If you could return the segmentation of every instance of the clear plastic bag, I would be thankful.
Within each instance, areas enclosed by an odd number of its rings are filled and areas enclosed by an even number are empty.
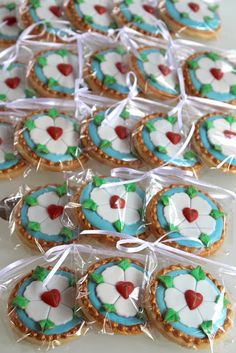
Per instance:
[[[0,46],[1,48],[5,48],[15,44],[21,32],[21,30],[17,16],[17,4],[16,2],[6,1],[1,1],[0,10]]]

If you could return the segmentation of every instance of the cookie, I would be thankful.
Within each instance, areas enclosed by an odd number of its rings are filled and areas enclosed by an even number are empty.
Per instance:
[[[32,190],[25,195],[21,201],[17,204],[14,216],[15,218],[16,230],[19,236],[24,242],[28,246],[34,249],[42,249],[46,250],[54,246],[72,243],[77,239],[78,232],[75,230],[71,230],[63,225],[62,220],[65,207],[68,203],[71,195],[69,195],[66,185],[57,185],[48,185],[32,189]]]
[[[7,47],[15,44],[19,36],[21,31],[16,15],[16,3],[12,2],[13,3],[9,2],[10,3],[3,5],[5,6],[0,6],[0,47]]]
[[[103,259],[90,266],[82,283],[78,286],[79,292],[78,297],[82,310],[89,319],[96,322],[96,325],[104,331],[110,333],[115,333],[127,335],[141,334],[147,324],[143,314],[143,309],[141,305],[141,290],[144,279],[144,269],[142,264],[138,261],[120,257],[109,258]]]
[[[139,54],[139,58],[133,55],[130,56],[130,66],[135,73],[137,77],[139,86],[146,96],[155,99],[159,99],[163,100],[167,99],[176,98],[179,94],[179,87],[177,75],[175,71],[172,71],[169,67],[165,49],[159,49],[155,47],[150,47],[146,46],[138,49]]]
[[[83,128],[82,139],[82,143],[87,153],[93,158],[112,167],[123,166],[138,168],[142,166],[142,163],[132,149],[131,140],[131,134],[134,126],[139,117],[132,115],[128,109],[124,109],[120,115],[120,116],[110,120],[105,118],[105,111],[98,111],[93,116],[88,118]]]
[[[145,117],[137,123],[134,129],[132,141],[140,157],[148,164],[153,167],[158,167],[170,161],[176,154],[182,146],[184,142],[184,138],[182,134],[180,134],[177,119],[175,116],[168,116],[163,113],[156,113]],[[177,157],[175,160],[171,161],[170,165],[176,166],[182,169],[186,169],[198,171],[202,166],[195,152],[191,150],[188,150]]]
[[[84,163],[87,161],[87,157],[81,152],[80,146],[80,126],[75,118],[73,118],[66,113],[59,112],[56,108],[51,108],[53,109],[36,111],[32,113],[25,118],[18,124],[16,134],[16,145],[18,150],[23,157],[32,164],[40,168],[52,171],[57,171],[76,170],[82,168]]]
[[[173,32],[183,33],[187,35],[204,39],[214,39],[217,35],[221,29],[221,21],[218,12],[218,5],[212,4],[206,1],[202,0],[196,0],[192,1],[186,0],[163,0],[159,2],[159,13],[162,19],[163,19]]]
[[[14,178],[23,174],[27,166],[27,164],[16,151],[14,145],[14,135],[15,129],[14,125],[6,121],[2,118],[0,118],[0,180],[9,179]]]
[[[17,63],[12,63],[6,67],[0,64],[0,102],[12,101],[23,98],[31,98],[36,96],[36,92],[32,88],[28,86],[26,79],[26,67],[24,64],[15,62]]]
[[[186,90],[188,94],[207,98],[232,104],[236,104],[236,66],[226,58],[214,52],[198,52],[188,58],[183,67],[184,77],[186,85]]]
[[[37,54],[34,58],[29,68],[29,72],[28,79],[32,87],[37,91],[40,96],[45,97],[60,98],[73,99],[74,92],[75,88],[75,81],[77,77],[78,69],[78,62],[76,54],[72,52],[65,49],[60,49],[58,50],[51,50],[43,51]]]
[[[208,256],[217,251],[222,244],[225,238],[226,228],[226,216],[221,207],[213,200],[211,196],[197,189],[193,186],[185,185],[172,185],[165,188],[152,197],[147,207],[146,218],[150,232],[158,238],[164,235],[166,239],[175,240],[167,243],[171,246],[189,252],[196,252],[201,256]],[[187,238],[182,240],[177,240],[177,238]]]
[[[135,183],[117,186],[116,183],[122,180],[109,177],[103,178],[95,176],[92,181],[87,183],[85,186],[80,188],[73,198],[74,203],[78,205],[74,210],[75,220],[81,228],[86,230],[95,229],[107,231],[108,235],[80,235],[80,239],[90,239],[87,237],[93,237],[103,243],[107,243],[111,245],[115,244],[119,237],[109,236],[109,231],[113,231],[143,238],[146,237],[145,232],[145,224],[143,218],[143,213],[145,194],[143,190]],[[103,187],[108,183],[114,183],[114,186]]]
[[[157,1],[153,1],[151,2],[147,0],[125,0],[119,2],[115,7],[113,12],[116,20],[120,27],[126,26],[127,25],[137,31],[149,36],[161,37],[160,31],[155,23],[155,19],[152,19],[153,16],[157,17]]]
[[[176,343],[189,348],[202,348],[207,347],[219,340],[223,338],[232,325],[232,307],[224,288],[211,274],[204,271],[200,266],[195,267],[177,264],[165,268],[160,271],[151,282],[148,293],[147,308],[147,314],[160,333],[168,339]]]
[[[11,325],[21,338],[28,340],[35,344],[44,345],[42,344],[56,342],[61,343],[77,337],[81,334],[84,327],[84,319],[76,310],[76,293],[75,282],[76,284],[75,274],[67,268],[63,267],[59,269],[45,286],[44,281],[50,272],[51,268],[38,267],[20,279],[14,287],[10,295],[8,305],[8,314]]]
[[[109,30],[113,28],[118,28],[111,14],[113,6],[112,1],[108,0],[84,0],[80,1],[76,0],[68,0],[65,7],[65,12],[68,18],[75,28],[84,31],[94,31],[99,32],[103,34],[107,34]]]
[[[211,113],[199,119],[196,125],[193,140],[195,147],[199,154],[206,163],[211,167],[216,167],[220,166],[220,170],[225,172],[236,173],[236,116],[228,115],[220,113]]]

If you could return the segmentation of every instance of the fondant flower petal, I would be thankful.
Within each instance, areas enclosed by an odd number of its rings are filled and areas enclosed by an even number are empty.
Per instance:
[[[55,126],[59,127],[63,129],[63,132],[69,132],[74,131],[74,126],[73,122],[68,119],[61,117],[57,117],[59,118],[56,118],[55,122]]]
[[[107,205],[107,208],[110,202],[111,195],[107,192],[107,189],[94,188],[91,193],[90,196],[90,198],[100,206],[103,205]]]
[[[180,291],[180,292],[185,293],[185,291],[190,290],[195,290],[196,286],[196,280],[192,275],[188,274],[181,274],[173,279],[174,287]]]
[[[66,289],[61,293],[61,303],[71,308],[75,307],[76,293],[76,291],[75,287],[70,287]]]
[[[139,309],[136,301],[130,298],[128,299],[124,299],[124,298],[120,296],[118,300],[116,301],[115,305],[116,311],[119,316],[128,317],[134,317],[137,313]]]
[[[38,128],[46,131],[48,127],[53,126],[54,126],[54,120],[50,117],[47,115],[43,115],[34,120],[34,123],[37,128],[38,126]]]
[[[56,235],[60,234],[61,230],[62,230],[63,226],[60,220],[60,218],[53,220],[48,217],[46,220],[42,221],[42,222],[40,225],[40,230],[41,232],[46,234],[49,236]]]
[[[236,85],[236,74],[232,72],[228,72],[224,73],[224,81],[226,81],[229,86]]]
[[[224,131],[220,131],[216,128],[212,128],[207,131],[208,137],[211,143],[211,144],[216,145],[221,145],[225,143],[226,138],[223,132]],[[227,130],[231,130],[229,129],[227,128]]]
[[[52,321],[56,326],[65,324],[72,320],[73,318],[73,310],[70,308],[62,304],[61,304],[56,308],[51,307],[48,317],[48,319]]]
[[[199,196],[197,196],[192,199],[191,200],[191,208],[195,209],[197,210],[199,215],[207,215],[211,212],[212,208],[210,204],[203,198]]]
[[[212,86],[215,92],[224,93],[229,93],[230,91],[230,87],[227,82],[223,79],[222,80],[218,81],[220,80],[215,80],[212,82]]]
[[[133,192],[127,192],[124,198],[126,202],[126,207],[129,208],[136,210],[137,210],[143,207],[143,201],[139,195],[137,193]]]
[[[52,54],[47,56],[47,66],[45,66],[45,68],[50,67],[50,68],[54,67],[56,71],[57,70],[58,72],[57,68],[57,65],[61,63],[62,63],[62,61],[61,57],[57,54]],[[52,74],[50,77],[54,77]]]
[[[107,52],[105,56],[105,61],[100,64],[101,71],[102,71],[104,75],[115,76],[117,73],[117,69],[115,65],[118,62],[124,62],[124,61],[123,57],[119,54],[114,52]]]
[[[186,219],[185,221],[181,223],[178,227],[179,227],[179,231],[182,236],[197,238],[200,236],[201,232],[197,226],[197,222],[189,223]]]
[[[130,137],[127,138],[122,140],[120,138],[116,137],[112,142],[112,148],[117,151],[123,153],[130,153],[131,151],[131,144]]]
[[[27,214],[29,222],[36,222],[40,223],[44,221],[49,217],[46,208],[45,208],[41,206],[35,205],[37,206],[33,206],[29,207]]]
[[[181,142],[177,144],[175,144],[169,143],[167,147],[166,147],[168,155],[171,157],[174,157],[177,153],[181,147],[182,143]],[[179,154],[177,158],[181,158],[181,154],[180,156]]]
[[[69,285],[68,278],[64,276],[58,275],[54,275],[50,280],[47,285],[48,290],[57,289],[60,293],[62,292],[69,287]]]
[[[190,207],[190,200],[189,196],[185,193],[183,192],[179,192],[181,193],[176,193],[169,198],[169,205],[165,207],[164,208],[164,215],[168,223],[175,225],[179,224],[185,220],[182,210],[187,207]]]
[[[50,139],[46,144],[46,146],[50,153],[58,155],[64,155],[66,153],[68,146],[64,143],[62,139],[56,140]]]
[[[215,286],[211,282],[206,279],[205,280],[201,280],[197,282],[196,289],[197,292],[201,293],[204,299],[204,301],[213,302],[215,302],[217,295],[219,294]]]
[[[201,215],[197,220],[197,225],[201,232],[202,233],[208,234],[212,234],[215,231],[216,227],[216,220],[212,217],[208,215]]]
[[[178,12],[182,13],[186,13],[184,12],[188,13],[190,10],[186,2],[184,1],[177,1],[174,5]]]
[[[53,191],[48,191],[50,192],[46,192],[38,196],[37,201],[40,206],[45,207],[47,208],[49,205],[54,204],[58,204],[59,200],[59,196]]]
[[[157,66],[157,63],[154,64],[154,63],[149,60],[150,61],[148,61],[143,63],[144,70],[145,74],[149,76],[154,75],[155,77],[159,77],[160,74],[161,76],[161,73]],[[149,55],[148,58],[149,59]]]
[[[210,129],[209,128],[209,132],[215,131],[216,133],[216,130],[220,130],[223,133],[224,130],[230,130],[231,125],[230,125],[228,121],[227,121],[223,118],[221,119],[217,119],[213,121],[213,123],[214,127]]]
[[[5,161],[5,154],[0,148],[0,163],[4,163]]]
[[[58,80],[58,77],[61,77],[60,71],[59,73],[57,66],[57,63],[55,63],[51,65],[47,65],[42,68],[42,70],[44,74],[47,79],[52,78],[56,80]],[[54,55],[51,56],[49,56],[47,60],[50,60],[52,56],[54,57]],[[55,56],[58,58],[58,55]],[[58,60],[60,60],[59,58]]]
[[[29,300],[32,301],[40,301],[42,293],[46,291],[47,289],[44,287],[43,282],[38,281],[34,281],[29,284],[24,292],[24,297]]]
[[[77,132],[75,131],[69,131],[71,132],[67,132],[63,133],[62,137],[61,137],[64,142],[68,147],[71,146],[76,146],[76,148],[79,144],[79,136]]]
[[[171,141],[167,138],[166,133],[161,131],[157,128],[157,127],[155,128],[159,130],[150,133],[150,138],[154,146],[161,146],[166,147],[170,142]],[[172,128],[169,130],[167,131],[172,131]]]
[[[103,124],[97,129],[99,137],[103,140],[110,140],[108,141],[115,139],[117,136],[115,132],[113,127],[106,124],[107,125]]]
[[[39,144],[41,144],[45,145],[50,139],[50,137],[46,130],[40,129],[38,128],[34,128],[34,129],[30,131],[30,136],[33,141],[36,145]]]
[[[165,296],[164,298],[167,308],[171,308],[175,310],[176,311],[178,311],[182,309],[187,305],[184,295],[185,294],[181,292],[175,288],[167,288],[165,292]]]
[[[202,317],[203,321],[210,321],[217,322],[220,318],[222,315],[222,303],[216,303],[204,301],[203,302],[198,308],[199,311]]]
[[[113,265],[113,266],[106,268],[102,273],[102,277],[103,275],[104,282],[109,284],[114,285],[118,282],[120,281],[124,281],[124,270],[120,267],[116,265]]]
[[[125,224],[130,225],[134,224],[140,221],[140,215],[138,211],[138,210],[128,208],[121,210],[121,212],[119,214],[119,219],[125,223]]]
[[[179,311],[180,322],[185,325],[189,327],[198,328],[202,324],[203,320],[198,310],[196,309],[191,311],[187,305],[186,307]]]
[[[134,267],[129,267],[129,268],[125,270],[124,275],[124,279],[125,281],[129,281],[133,283],[134,287],[141,287],[144,279],[144,273]]]
[[[64,87],[69,89],[73,89],[75,85],[75,76],[72,74],[68,75],[70,76],[65,76],[67,77],[60,75],[62,76],[57,76],[57,80],[59,84],[60,85]]]
[[[106,190],[111,196],[115,195],[119,195],[120,197],[124,197],[126,193],[126,190],[124,186],[122,185],[115,186],[115,185],[114,183],[114,187],[107,187]]]
[[[215,62],[209,58],[207,57],[203,57],[198,60],[198,64],[200,68],[206,71],[209,71],[210,73],[210,69],[215,67]],[[212,75],[211,76],[212,78]]]
[[[28,303],[25,309],[25,311],[29,318],[37,322],[41,321],[42,320],[46,320],[48,317],[50,310],[51,312],[51,307],[42,301],[41,300],[39,301],[32,301]]]
[[[96,293],[98,297],[103,304],[113,304],[116,302],[120,295],[115,286],[107,283],[100,283],[96,288]]]
[[[199,80],[201,84],[210,84],[214,79],[212,75],[209,70],[198,68],[195,72],[197,79]]]

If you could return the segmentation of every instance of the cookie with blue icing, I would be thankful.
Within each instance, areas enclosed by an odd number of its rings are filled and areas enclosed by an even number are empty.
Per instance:
[[[138,116],[134,116],[127,108],[122,111],[120,115],[110,119],[105,116],[105,111],[101,110],[93,114],[93,117],[89,117],[82,128],[82,143],[85,149],[90,156],[102,163],[104,163],[113,167],[124,166],[138,168],[143,164],[133,150],[131,142],[131,135],[134,127],[139,118]]]
[[[126,0],[119,2],[115,7],[113,11],[115,18],[121,28],[126,25],[146,35],[160,37],[161,35],[155,22],[155,17],[157,20],[157,8],[158,0],[151,1],[147,0]]]
[[[179,93],[179,84],[177,75],[176,71],[172,70],[169,66],[167,54],[166,50],[159,48],[146,46],[138,49],[139,57],[132,55],[130,57],[130,66],[135,73],[137,77],[140,88],[145,95],[153,99],[159,99],[164,100],[178,97]]]
[[[215,52],[211,51],[207,52],[198,52],[190,56],[184,63],[183,70],[187,93],[191,95],[203,97],[232,104],[236,104],[236,66],[225,57]]]
[[[13,45],[17,40],[21,32],[16,13],[16,6],[17,6],[15,2],[8,2],[10,3],[0,6],[0,47],[7,47]]]
[[[159,13],[162,19],[163,19],[173,32],[182,33],[190,36],[197,37],[205,39],[210,39],[216,37],[221,29],[221,21],[218,12],[218,4],[213,4],[203,0],[161,0],[159,3]]]
[[[60,48],[62,49],[42,51],[35,56],[30,66],[28,79],[32,87],[37,91],[39,96],[45,97],[60,98],[73,99],[75,87],[75,81],[77,77],[78,71],[78,60],[76,54],[66,49]]]
[[[103,34],[107,34],[110,28],[111,29],[117,28],[117,25],[113,18],[111,13],[113,8],[113,3],[109,0],[68,0],[65,7],[65,10],[67,17],[73,25],[76,28],[83,31],[94,31],[99,32]]]
[[[154,275],[147,293],[148,298],[146,307],[148,316],[153,324],[164,337],[182,346],[196,349],[210,347],[213,339],[216,342],[224,337],[232,326],[233,311],[226,289],[210,273],[206,272],[199,266],[195,267],[177,264],[162,269],[161,271]]]
[[[173,116],[168,116],[163,113],[158,113],[146,116],[138,122],[134,128],[132,139],[135,148],[142,159],[146,161],[146,163],[154,167],[157,167],[171,161],[170,164],[174,166],[195,171],[199,170],[202,166],[195,152],[190,149],[184,151],[173,160],[172,160],[183,145],[185,139],[178,126],[177,117]]]
[[[39,168],[46,169],[52,171],[75,170],[80,169],[87,160],[87,157],[81,152],[80,143],[80,126],[77,121],[66,113],[59,112],[56,108],[51,108],[53,109],[36,111],[27,116],[18,124],[16,136],[17,142],[17,148],[21,155],[28,161]]]
[[[96,322],[97,326],[109,333],[115,333],[128,335],[141,334],[147,325],[146,317],[141,299],[142,289],[145,276],[145,272],[143,264],[133,259],[118,257],[113,257],[100,260],[88,268],[85,278],[78,287],[78,291],[82,294],[79,300],[83,311],[88,318]]]
[[[137,183],[133,183],[121,185],[115,185],[122,179],[109,177],[102,177],[94,176],[92,181],[88,182],[85,186],[81,187],[75,195],[72,201],[75,203],[74,214],[76,223],[83,229],[90,230],[90,229],[107,231],[107,235],[100,234],[80,236],[80,239],[84,239],[88,242],[90,238],[97,239],[98,241],[107,243],[111,245],[115,244],[119,237],[109,236],[109,232],[115,232],[128,234],[134,237],[139,237],[143,238],[147,236],[145,233],[144,208],[145,193],[144,192]]]
[[[85,320],[81,314],[76,309],[76,281],[75,274],[69,269],[65,267],[59,268],[49,281],[45,283],[52,267],[47,268],[38,266],[32,271],[19,280],[18,280],[9,297],[8,306],[8,314],[11,325],[16,331],[20,337],[26,339],[35,344],[39,344],[57,342],[65,342],[70,339],[78,337],[85,326]]]
[[[63,244],[68,244],[74,242],[77,238],[78,233],[76,230],[72,230],[65,226],[64,226],[62,221],[65,208],[69,201],[71,196],[71,192],[65,184],[61,185],[53,184],[34,188],[24,196],[17,206],[15,220],[17,233],[24,243],[28,246],[35,249],[47,249],[51,247]]]
[[[224,241],[225,237],[227,218],[221,206],[206,193],[197,189],[193,186],[187,185],[179,185],[175,184],[165,188],[152,197],[147,207],[146,217],[149,230],[158,238],[165,235],[166,239],[171,240],[168,244],[176,248],[189,252],[196,252],[201,256],[209,256],[218,250]]]
[[[204,161],[211,167],[216,167],[221,169],[222,171],[232,173],[236,173],[236,116],[219,113],[210,113],[197,121],[195,130],[193,138],[194,145],[196,149],[199,153]]]

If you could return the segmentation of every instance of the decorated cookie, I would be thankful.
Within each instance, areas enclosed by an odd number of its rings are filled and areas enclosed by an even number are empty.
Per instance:
[[[236,104],[236,66],[225,58],[214,52],[198,52],[187,59],[183,67],[187,93],[196,96],[204,97],[233,104]]]
[[[117,26],[111,14],[113,6],[113,2],[109,0],[68,0],[66,4],[65,11],[68,18],[75,28],[83,31],[87,31],[91,30],[105,34],[109,32],[107,31],[112,28],[116,28]]]
[[[25,161],[19,156],[15,150],[14,145],[14,137],[15,127],[11,123],[7,122],[3,119],[0,118],[0,179],[10,179],[23,174],[24,171],[27,165]]]
[[[65,49],[61,49],[57,50],[50,50],[41,52],[37,54],[33,61],[29,71],[29,75],[28,79],[33,88],[37,91],[40,96],[46,97],[59,98],[63,98],[72,99],[74,94],[75,85],[75,81],[77,77],[78,65],[77,60],[77,56],[73,53]]]
[[[158,49],[154,47],[144,47],[137,50],[140,56],[138,59],[136,56],[132,55],[130,59],[130,66],[137,76],[139,86],[145,94],[151,98],[158,99],[167,99],[176,98],[179,94],[179,87],[177,75],[175,71],[172,71],[169,67],[165,49]]]
[[[7,47],[13,45],[16,41],[21,31],[18,22],[16,15],[16,3],[12,2],[0,7],[0,47]]]
[[[70,30],[70,26],[65,23],[65,20],[63,8],[63,0],[26,0],[20,7],[19,11],[20,15],[20,19],[24,28],[28,27],[41,21],[46,21],[46,26],[37,26],[33,29],[32,33],[39,35],[39,40],[57,41],[61,42],[65,37],[69,36],[65,30],[66,29]],[[64,22],[60,23],[60,21],[64,21]]]
[[[85,279],[79,287],[79,293],[81,307],[86,316],[92,320],[96,320],[96,324],[108,332],[123,334],[138,334],[142,333],[142,329],[146,324],[143,307],[141,305],[141,291],[144,280],[144,269],[142,264],[134,260],[118,257],[102,259],[89,267]]]
[[[137,123],[134,129],[133,140],[134,145],[140,157],[153,167],[157,167],[171,160],[178,152],[184,143],[185,139],[179,131],[179,129],[176,116],[167,116],[166,114],[156,113],[145,117]],[[181,154],[175,159],[171,161],[171,165],[177,166],[183,169],[192,169],[197,170],[202,167],[195,152],[191,150],[187,150]]]
[[[103,242],[116,243],[117,239],[116,237],[109,236],[109,231],[124,233],[133,236],[144,237],[145,227],[143,217],[143,213],[145,193],[138,185],[134,183],[116,186],[116,182],[122,181],[120,179],[108,177],[102,178],[95,176],[92,182],[90,182],[84,187],[80,189],[74,197],[74,202],[79,206],[74,208],[75,219],[82,229],[88,230],[91,229],[98,229],[107,231],[108,235],[96,235],[93,237]],[[108,184],[112,184],[114,182],[114,187],[111,185],[105,186]],[[88,235],[84,235],[85,239],[88,239]]]
[[[202,0],[196,0],[192,1],[188,0],[161,0],[159,3],[160,15],[162,18],[173,31],[183,33],[194,37],[198,37],[206,39],[210,39],[216,37],[221,28],[221,22],[218,13],[218,5]]]
[[[147,0],[125,0],[117,4],[113,11],[116,19],[120,26],[122,27],[125,25],[127,25],[142,33],[146,35],[160,37],[160,32],[157,27],[155,23],[155,18],[152,18],[157,15],[157,6],[158,0],[151,1]]]
[[[82,142],[88,154],[93,158],[103,163],[105,163],[113,167],[120,166],[129,166],[135,168],[141,167],[142,163],[134,153],[131,144],[131,134],[138,117],[131,115],[128,109],[124,109],[118,118],[116,117],[109,120],[109,118],[105,118],[105,111],[100,111],[96,112],[93,118],[88,118],[83,131],[83,137]]]
[[[36,188],[27,193],[17,207],[15,214],[15,219],[17,232],[20,237],[29,247],[46,249],[58,245],[71,243],[76,240],[78,232],[71,230],[63,225],[62,220],[64,209],[68,203],[70,198],[66,185],[49,185]]]
[[[42,344],[45,342],[62,342],[72,338],[77,338],[84,326],[84,319],[76,310],[76,290],[75,285],[76,281],[74,273],[66,268],[59,269],[53,276],[45,286],[44,283],[49,273],[51,268],[36,267],[36,269],[20,279],[13,289],[10,295],[8,305],[8,313],[10,322],[12,326],[18,333],[21,337],[27,339],[36,344]]]
[[[226,225],[226,217],[222,209],[209,195],[198,190],[195,187],[187,185],[173,185],[167,187],[153,196],[147,207],[146,219],[151,232],[157,237],[166,235],[166,238],[173,240],[167,244],[185,251],[192,252],[196,251],[199,256],[207,256],[217,251],[224,241]]]
[[[224,115],[221,113],[215,113],[213,114],[209,114],[203,117],[197,122],[193,140],[196,149],[204,160],[209,166],[217,167],[226,172],[236,173],[236,117],[231,115]]]
[[[40,168],[53,171],[74,170],[81,168],[87,159],[84,154],[81,153],[80,144],[80,126],[75,119],[68,115],[60,112],[57,109],[53,108],[52,109],[34,112],[19,123],[17,129],[17,148],[21,155],[32,164],[37,166]]]
[[[0,102],[12,101],[23,98],[31,98],[36,96],[36,92],[31,88],[27,85],[26,78],[26,68],[24,64],[18,63],[12,63],[7,67],[3,67],[5,66],[0,65]]]
[[[113,98],[124,98],[128,95],[129,91],[126,81],[126,76],[130,69],[128,61],[128,54],[125,48],[120,46],[116,48],[109,48],[97,51],[91,57],[89,61],[86,69],[85,76],[87,82],[90,88],[96,93],[107,96]]]
[[[161,333],[167,338],[183,346],[190,348],[203,348],[212,344],[212,340],[215,341],[220,339],[225,335],[232,325],[232,307],[230,303],[224,287],[210,274],[205,272],[200,266],[195,267],[180,265],[173,265],[161,270],[152,281],[148,292],[147,311],[149,317],[160,333]]]

